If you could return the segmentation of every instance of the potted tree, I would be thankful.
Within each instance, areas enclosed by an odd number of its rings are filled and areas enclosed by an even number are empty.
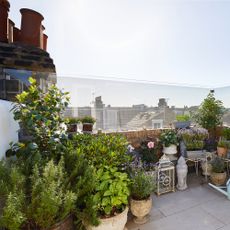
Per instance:
[[[176,157],[174,156],[177,152],[177,146],[178,142],[177,133],[173,130],[169,130],[162,132],[160,135],[160,141],[163,146],[163,153],[167,155],[172,160],[176,159]]]
[[[225,166],[224,161],[222,158],[218,157],[214,158],[211,162],[212,168],[212,172],[210,178],[213,184],[217,185],[218,186],[223,185],[225,183],[227,175],[225,170]]]
[[[151,176],[146,174],[144,171],[140,170],[134,173],[132,177],[131,187],[131,191],[130,208],[132,213],[135,217],[134,218],[134,222],[138,224],[143,224],[147,222],[148,220],[148,214],[150,213],[152,206],[152,199],[151,194],[154,190],[155,188],[155,184],[154,184]]]
[[[222,157],[226,157],[228,149],[229,143],[227,141],[223,140],[219,140],[218,144],[217,145],[217,152],[218,156]]]
[[[99,219],[99,226],[94,226],[89,223],[85,222],[84,225],[87,230],[123,230],[127,221],[128,206],[128,198],[130,193],[129,190],[129,185],[130,181],[126,173],[119,172],[116,167],[105,166],[96,171],[96,177],[97,185],[94,193],[89,200],[93,200],[96,205],[97,216]]]
[[[93,126],[96,121],[95,118],[94,118],[90,116],[86,116],[82,118],[81,121],[83,126],[82,129],[83,133],[91,133],[93,129]]]

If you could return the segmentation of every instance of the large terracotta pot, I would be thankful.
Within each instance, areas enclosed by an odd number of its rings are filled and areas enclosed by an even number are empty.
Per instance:
[[[227,175],[226,172],[222,173],[216,173],[212,172],[210,178],[213,184],[217,185],[218,186],[225,184],[226,179]]]
[[[100,223],[101,222],[99,226],[93,226],[87,225],[85,226],[86,230],[123,230],[125,229],[125,225],[127,221],[128,206],[122,213],[121,213],[113,217],[108,218],[100,219]]]
[[[222,157],[226,157],[228,149],[223,147],[217,147],[217,152],[218,156]]]
[[[138,224],[142,224],[146,223],[149,219],[148,214],[150,213],[152,206],[152,199],[151,195],[148,199],[144,200],[137,200],[131,199],[130,202],[130,208],[133,215],[135,216],[133,220],[134,220],[134,222]]]

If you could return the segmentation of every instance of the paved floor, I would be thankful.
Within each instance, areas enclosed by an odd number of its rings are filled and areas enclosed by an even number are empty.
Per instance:
[[[131,215],[127,224],[128,230],[218,230],[230,230],[230,202],[227,198],[204,183],[204,178],[191,174],[188,178],[188,189],[184,191],[178,191],[174,193],[169,193],[158,197],[153,194],[153,207],[150,216],[149,222],[143,225],[138,225],[133,223]]]

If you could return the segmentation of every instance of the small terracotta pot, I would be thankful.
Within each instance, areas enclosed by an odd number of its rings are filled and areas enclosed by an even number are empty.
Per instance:
[[[222,157],[226,157],[228,149],[223,147],[217,147],[217,152],[218,156]]]
[[[82,129],[83,133],[91,133],[93,129],[93,124],[91,123],[83,123],[83,128]]]
[[[151,195],[148,199],[144,200],[135,200],[131,198],[130,203],[130,209],[132,213],[135,217],[134,217],[133,221],[138,224],[142,224],[146,223],[149,219],[149,218],[148,214],[150,213],[152,206],[152,199]]]
[[[216,173],[212,172],[210,178],[213,184],[217,185],[218,186],[223,185],[225,183],[227,175],[226,172],[222,173]]]

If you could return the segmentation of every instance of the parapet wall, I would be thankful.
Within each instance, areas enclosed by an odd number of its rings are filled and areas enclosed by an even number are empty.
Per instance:
[[[0,101],[0,159],[5,156],[5,153],[7,149],[9,149],[10,146],[9,145],[10,142],[17,142],[18,140],[18,132],[19,126],[17,122],[13,119],[13,113],[9,111],[12,109],[12,103],[7,101],[1,100]]]

